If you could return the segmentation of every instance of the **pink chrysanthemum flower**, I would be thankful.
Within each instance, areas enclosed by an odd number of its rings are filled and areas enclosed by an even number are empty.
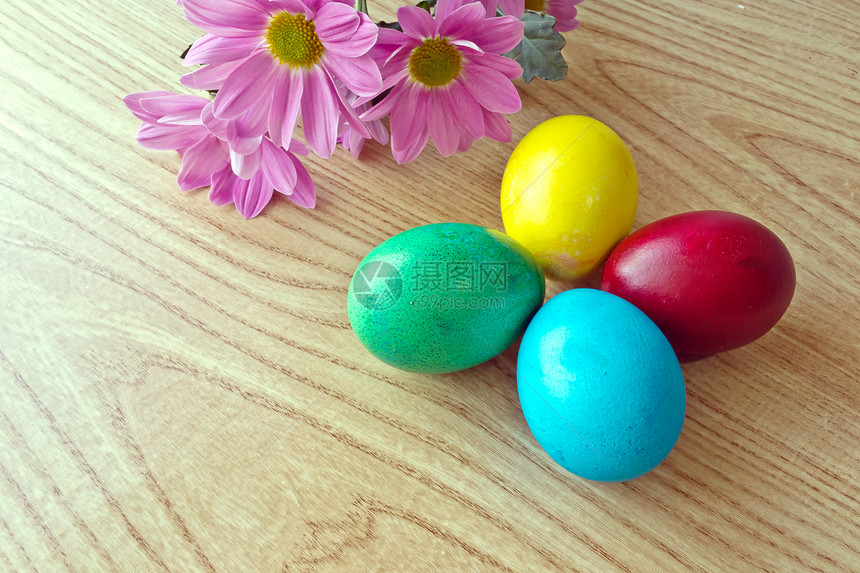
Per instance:
[[[520,96],[511,81],[523,74],[519,64],[501,55],[516,46],[522,38],[523,24],[515,17],[488,17],[482,3],[463,0],[439,0],[434,18],[424,10],[415,6],[400,7],[397,14],[403,32],[381,28],[374,56],[382,63],[383,87],[392,91],[361,118],[367,120],[380,119],[390,113],[391,141],[392,152],[398,163],[409,162],[419,154],[430,138],[444,156],[469,149],[474,140],[486,136],[499,141],[510,141],[510,126],[502,114],[517,112],[521,106]]]
[[[239,154],[252,153],[267,131],[274,145],[288,146],[300,114],[307,144],[320,157],[330,157],[336,144],[339,124],[344,116],[351,127],[366,137],[371,137],[335,83],[336,78],[353,93],[372,97],[380,92],[382,83],[379,68],[367,53],[376,42],[378,27],[364,14],[356,11],[348,0],[181,0],[186,19],[208,33],[191,47],[185,59],[186,64],[209,64],[203,68],[183,77],[182,82],[189,87],[219,90],[212,109],[217,118],[230,120],[229,140],[232,148]]]
[[[143,147],[159,150],[176,150],[182,157],[182,165],[177,180],[180,190],[187,191],[211,185],[209,197],[212,203],[219,206],[234,203],[240,214],[247,219],[255,217],[269,202],[276,190],[303,207],[313,208],[315,204],[314,184],[306,170],[295,155],[308,153],[302,144],[296,141],[292,142],[289,150],[276,146],[267,138],[262,139],[258,152],[248,155],[236,154],[222,137],[227,127],[227,123],[212,116],[212,102],[200,96],[179,95],[163,91],[152,91],[127,95],[123,101],[133,114],[143,122],[136,138]],[[239,174],[234,173],[234,167],[238,168]]]

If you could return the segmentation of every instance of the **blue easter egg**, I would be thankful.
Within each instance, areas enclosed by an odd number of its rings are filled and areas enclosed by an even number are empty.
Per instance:
[[[668,341],[658,328],[645,314],[623,299],[603,291],[582,288],[563,292],[549,300],[537,313],[527,328],[519,350],[517,368],[518,390],[525,419],[541,447],[561,466],[580,477],[603,482],[627,481],[651,471],[666,458],[678,439],[683,425],[686,403],[684,380],[679,363]]]

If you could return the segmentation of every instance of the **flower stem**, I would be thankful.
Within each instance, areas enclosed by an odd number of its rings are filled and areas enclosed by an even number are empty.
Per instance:
[[[366,0],[355,0],[355,2],[354,6],[357,11],[364,13],[368,15],[369,15],[368,12]]]

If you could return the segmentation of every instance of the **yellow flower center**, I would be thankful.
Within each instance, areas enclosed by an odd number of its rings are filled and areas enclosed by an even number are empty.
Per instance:
[[[461,54],[455,46],[448,43],[446,39],[437,37],[424,40],[422,44],[413,50],[409,62],[409,71],[412,78],[417,82],[429,87],[444,86],[456,78],[461,69]]]
[[[320,60],[324,50],[323,46],[315,30],[315,26],[313,22],[306,21],[304,14],[293,14],[286,12],[279,12],[272,17],[266,35],[266,39],[269,51],[280,64],[297,68],[301,66],[310,67]]]
[[[543,10],[545,2],[544,0],[525,0],[525,9],[540,12]]]

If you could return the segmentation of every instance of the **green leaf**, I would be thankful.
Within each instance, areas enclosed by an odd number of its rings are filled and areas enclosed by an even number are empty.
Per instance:
[[[431,11],[431,7],[430,3],[426,0],[422,0],[416,4],[418,7],[428,12],[429,14]]]
[[[556,20],[552,16],[530,11],[526,11],[522,18],[524,25],[524,34],[521,43],[505,55],[519,62],[523,69],[522,79],[526,82],[530,82],[535,76],[546,80],[555,81],[565,79],[567,72],[567,65],[560,52],[565,45],[565,38],[553,29]]]

